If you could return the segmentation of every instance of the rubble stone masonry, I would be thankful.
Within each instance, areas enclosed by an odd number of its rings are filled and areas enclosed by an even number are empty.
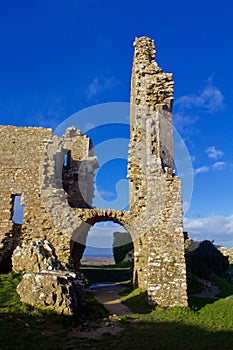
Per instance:
[[[17,242],[37,239],[50,241],[56,249],[56,253],[60,261],[68,266],[78,265],[82,256],[89,227],[97,222],[111,220],[124,226],[131,236],[134,243],[134,284],[148,291],[149,302],[163,306],[187,306],[186,268],[184,254],[184,242],[182,220],[181,185],[179,179],[174,173],[173,137],[172,122],[173,82],[171,74],[164,73],[155,61],[155,49],[153,40],[147,37],[136,38],[134,45],[135,49],[131,85],[130,142],[128,160],[128,174],[130,189],[130,205],[128,211],[92,208],[92,201],[94,194],[94,170],[98,165],[97,160],[93,153],[91,141],[71,126],[62,137],[52,136],[52,129],[5,126],[0,127],[0,199],[0,267],[4,265],[5,260],[14,245],[5,244],[15,236],[14,224],[12,220],[14,197],[21,194],[21,201],[24,208],[24,217],[21,232],[17,236]],[[67,162],[64,167],[64,157]]]

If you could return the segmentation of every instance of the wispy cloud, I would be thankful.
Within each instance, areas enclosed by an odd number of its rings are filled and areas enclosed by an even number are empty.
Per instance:
[[[111,197],[109,198],[115,197],[117,196],[116,192],[104,190],[100,190],[96,189],[96,190],[101,197]]]
[[[216,161],[212,164],[208,165],[204,165],[194,169],[194,174],[196,175],[204,173],[207,173],[211,171],[219,171],[221,170],[227,165],[225,161],[217,161],[217,159],[219,159],[225,154],[221,151],[216,149],[215,146],[209,146],[205,151],[206,155],[207,153],[208,158],[215,160]]]
[[[114,88],[119,83],[118,79],[114,76],[113,75],[109,77],[105,77],[99,76],[101,77],[95,77],[89,85],[87,91],[87,98],[91,98],[94,96],[98,95],[107,90]]]
[[[216,160],[222,157],[224,153],[221,151],[216,149],[215,146],[212,146],[208,147],[205,151],[206,154],[207,152],[208,157],[213,159]]]
[[[226,164],[225,162],[216,162],[212,165],[212,169],[215,170],[222,170]]]
[[[202,101],[201,102],[201,106],[206,109],[209,113],[212,113],[217,112],[223,109],[224,105],[224,97],[220,90],[215,86],[213,84],[212,79],[209,79],[208,83],[203,91],[202,90],[201,97]]]
[[[207,165],[199,167],[195,169],[194,170],[194,174],[197,175],[202,173],[206,173],[212,171],[216,171],[221,170],[226,166],[226,162],[215,162],[215,163],[211,165]]]
[[[194,218],[192,219],[188,218],[184,218],[184,229],[188,232],[190,237],[194,239],[199,241],[207,239],[208,240],[214,240],[215,244],[229,247],[233,247],[233,215],[227,217],[221,216],[213,216],[202,218]]]
[[[189,127],[197,122],[199,118],[197,114],[195,114],[191,116],[187,113],[184,111],[180,109],[178,109],[178,111],[174,113],[174,123],[175,125],[178,129],[183,131],[185,127]]]
[[[224,108],[224,97],[222,93],[219,88],[214,85],[212,77],[209,77],[205,86],[201,90],[199,94],[193,94],[182,96],[177,99],[174,104],[175,110],[174,119],[175,123],[180,129],[184,129],[184,127],[195,123],[199,118],[198,114],[205,112],[211,114],[220,111]]]
[[[126,231],[123,226],[121,226],[117,224],[107,222],[103,223],[102,222],[97,224],[96,224],[92,227],[91,227],[89,232],[88,235],[86,245],[90,247],[101,248],[112,248],[113,246],[113,233],[116,232],[126,232]]]
[[[206,173],[210,171],[210,166],[202,166],[196,169],[194,169],[194,173],[195,175],[203,173]]]
[[[213,79],[209,78],[206,85],[205,86],[200,93],[201,94],[194,94],[183,96],[177,99],[175,103],[176,106],[181,106],[182,109],[190,109],[194,107],[196,107],[204,109],[208,112],[211,113],[217,112],[223,109],[224,105],[223,100],[224,102],[224,98],[223,95],[219,89],[213,84]]]

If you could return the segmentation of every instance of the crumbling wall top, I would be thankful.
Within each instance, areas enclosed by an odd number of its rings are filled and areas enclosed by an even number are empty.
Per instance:
[[[145,36],[138,38],[136,36],[134,44],[135,50],[135,59],[136,59],[141,62],[146,61],[150,61],[148,62],[154,61],[156,52],[155,47],[154,40],[153,40],[148,37]]]

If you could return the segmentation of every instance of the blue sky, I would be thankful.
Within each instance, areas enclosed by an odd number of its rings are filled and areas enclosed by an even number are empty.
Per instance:
[[[216,1],[140,1],[128,2],[120,0],[116,1],[93,0],[77,1],[44,0],[38,1],[14,0],[10,2],[2,2],[0,9],[0,41],[1,45],[0,68],[0,123],[4,125],[39,126],[56,128],[67,118],[78,111],[94,105],[109,102],[129,102],[130,81],[133,51],[133,42],[136,36],[147,35],[155,40],[157,53],[156,60],[164,71],[173,73],[175,83],[174,124],[186,144],[193,163],[194,174],[194,189],[189,211],[185,214],[184,225],[193,239],[214,239],[217,244],[233,246],[233,188],[232,184],[233,168],[233,130],[233,71],[232,67],[233,55],[233,24],[232,20],[233,4],[230,0]],[[99,174],[98,186],[106,185],[105,194],[114,192],[115,185],[110,185],[105,176]],[[120,178],[125,176],[125,170],[121,170]],[[126,137],[123,130],[119,137]],[[105,164],[110,170],[111,174],[111,164]],[[121,166],[125,166],[124,158]],[[113,182],[118,179],[113,176]]]

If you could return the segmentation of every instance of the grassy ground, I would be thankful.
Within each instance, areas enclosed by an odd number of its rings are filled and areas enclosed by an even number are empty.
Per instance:
[[[197,311],[187,308],[176,307],[171,309],[163,309],[158,307],[154,310],[150,311],[147,305],[144,309],[142,301],[147,296],[139,291],[135,291],[123,299],[125,303],[135,311],[140,313],[137,317],[138,321],[137,330],[142,340],[140,345],[136,342],[139,341],[139,336],[131,338],[131,346],[135,349],[140,349],[143,343],[144,348],[153,349],[233,349],[233,296],[215,301],[209,304],[207,299],[201,302],[207,304]],[[127,347],[127,343],[125,343],[123,349]]]
[[[79,320],[69,317],[62,317],[48,311],[35,309],[20,303],[15,287],[19,282],[20,276],[12,274],[0,275],[0,348],[5,350],[44,349],[65,349],[69,350],[80,349],[105,349],[109,348],[126,349],[186,349],[233,349],[233,295],[217,300],[201,300],[201,305],[197,306],[197,302],[193,299],[191,308],[184,308],[176,307],[171,309],[155,308],[148,306],[146,293],[138,289],[121,297],[122,301],[132,309],[135,314],[131,318],[121,317],[120,323],[124,330],[116,336],[105,334],[101,341],[97,341],[77,338],[74,334],[74,330],[86,330],[93,326],[93,320],[97,326],[106,315],[102,307],[95,302],[92,296],[88,294],[88,308]],[[232,293],[232,286],[217,278],[215,283],[219,285],[221,292],[228,295]]]
[[[102,305],[97,303],[91,293],[86,293],[85,298],[88,306],[83,310],[79,318],[58,315],[52,311],[47,309],[38,309],[21,303],[18,295],[16,292],[16,287],[21,280],[21,276],[13,273],[0,275],[0,349],[9,350],[18,350],[31,349],[36,350],[49,349],[71,349],[76,342],[75,339],[69,340],[69,334],[73,328],[78,328],[82,329],[87,321],[89,322],[93,321],[98,322],[108,315],[107,311],[103,307]],[[83,344],[88,346],[88,342],[84,340],[78,342],[79,344],[75,348],[80,349],[79,345]]]
[[[106,282],[104,281],[113,282],[120,282],[124,281],[131,280],[132,276],[132,264],[130,263],[119,263],[121,264],[113,265],[96,266],[90,265],[86,265],[81,267],[81,272],[83,272],[89,284],[99,282]]]

